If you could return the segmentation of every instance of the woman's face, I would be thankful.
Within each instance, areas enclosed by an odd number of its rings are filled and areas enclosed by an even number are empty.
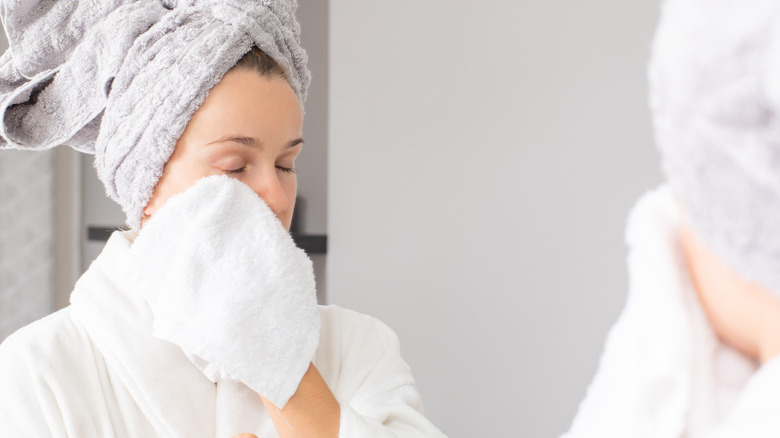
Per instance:
[[[144,210],[144,221],[158,210],[172,196],[184,191],[206,176],[224,174],[237,179],[249,186],[265,201],[285,227],[289,231],[297,189],[297,180],[294,171],[294,161],[301,151],[303,142],[301,135],[303,116],[297,97],[286,80],[280,77],[263,77],[253,71],[236,69],[226,74],[220,83],[213,88],[180,137],[149,202]]]

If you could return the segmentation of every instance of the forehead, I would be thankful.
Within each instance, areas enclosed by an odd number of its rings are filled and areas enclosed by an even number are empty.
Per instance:
[[[297,97],[287,81],[279,77],[264,77],[252,71],[234,70],[224,76],[222,80],[211,90],[201,106],[192,117],[185,131],[185,136],[190,140],[207,143],[228,135],[235,135],[258,138],[265,142],[287,142],[301,136],[303,116]]]

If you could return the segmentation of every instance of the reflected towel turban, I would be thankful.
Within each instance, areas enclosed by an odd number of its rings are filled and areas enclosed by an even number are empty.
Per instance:
[[[650,104],[664,171],[675,193],[684,205],[688,222],[706,245],[747,280],[763,285],[775,294],[780,295],[780,2],[773,0],[667,0],[663,6],[660,23],[654,40],[649,70]]]
[[[303,106],[310,80],[306,54],[300,45],[300,27],[295,17],[297,0],[4,0],[1,13],[10,47],[0,59],[0,148],[45,149],[67,144],[80,152],[95,153],[95,167],[108,195],[122,206],[130,227],[138,228],[146,205],[181,134],[210,89],[253,47],[259,48],[284,66],[289,83]]]

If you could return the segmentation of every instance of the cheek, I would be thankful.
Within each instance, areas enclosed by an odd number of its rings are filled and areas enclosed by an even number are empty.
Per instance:
[[[165,169],[163,174],[154,190],[153,196],[147,205],[145,212],[147,215],[151,215],[160,208],[173,196],[183,192],[194,185],[200,178],[207,175],[197,169],[193,166],[187,166],[185,162],[177,161],[170,163]]]
[[[295,197],[297,194],[297,178],[294,174],[290,176],[291,181],[289,185],[289,193],[290,193],[293,200],[294,202]]]
[[[296,197],[297,195],[297,178],[293,175],[287,175],[288,180],[281,183],[288,203],[288,209],[281,215],[280,219],[283,223],[286,229],[289,231],[292,221],[292,217],[294,213]]]
[[[164,181],[164,185],[161,189],[161,193],[163,193],[168,197],[170,197],[183,192],[194,185],[201,176],[206,176],[195,172],[190,169],[177,169],[169,173]]]
[[[289,211],[290,209],[291,215],[295,206],[295,202],[297,194],[297,176],[293,174],[289,176],[291,180],[286,187],[287,196],[289,200],[290,206]]]

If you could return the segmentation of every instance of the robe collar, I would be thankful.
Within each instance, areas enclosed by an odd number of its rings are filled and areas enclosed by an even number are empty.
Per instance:
[[[160,436],[213,437],[215,433],[215,415],[203,415],[203,406],[214,406],[216,402],[216,387],[192,363],[178,346],[152,337],[152,315],[148,305],[137,294],[133,294],[127,275],[126,256],[131,244],[131,235],[116,231],[110,238],[103,251],[77,283],[71,298],[73,314],[83,325],[96,346],[105,359],[108,369],[126,388]]]

